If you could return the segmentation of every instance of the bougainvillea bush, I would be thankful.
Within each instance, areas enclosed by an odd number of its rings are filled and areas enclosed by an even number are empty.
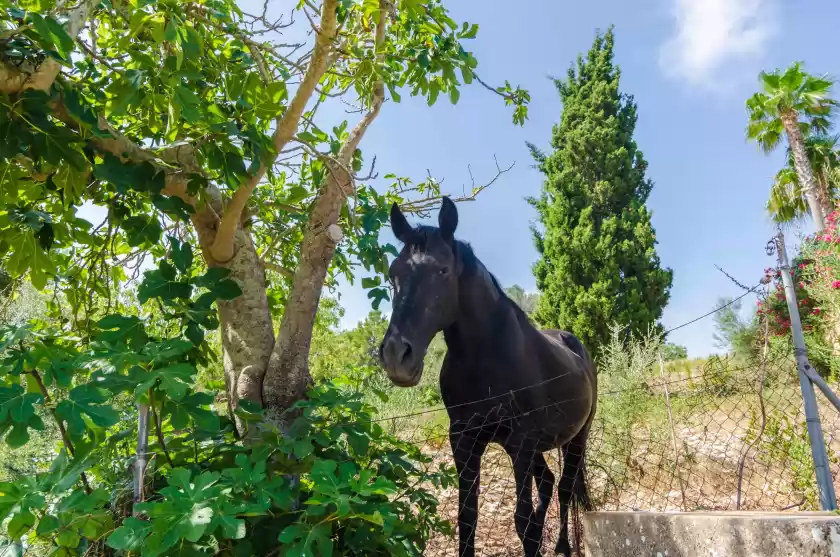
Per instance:
[[[828,215],[826,228],[823,232],[805,238],[791,265],[792,276],[810,360],[821,373],[840,374],[840,234],[838,227],[840,212],[834,211]],[[771,332],[778,337],[789,337],[791,322],[781,277],[776,270],[768,269],[767,273],[774,278],[774,286],[766,299],[758,302],[758,315],[767,315]]]

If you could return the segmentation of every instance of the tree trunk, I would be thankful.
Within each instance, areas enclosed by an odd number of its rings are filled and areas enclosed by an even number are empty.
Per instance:
[[[235,256],[224,264],[216,263],[209,252],[216,235],[216,219],[199,217],[193,219],[205,259],[209,267],[223,267],[230,270],[230,278],[236,281],[242,291],[242,295],[230,301],[217,300],[220,321],[225,381],[229,409],[232,413],[238,406],[239,401],[243,399],[262,405],[262,384],[274,344],[273,324],[267,300],[265,272],[249,231],[240,225],[235,235]],[[243,425],[237,421],[238,431],[243,432]]]
[[[823,210],[823,214],[826,216],[831,213],[834,209],[832,198],[830,192],[830,177],[827,169],[823,169],[818,178],[816,178],[818,200]]]
[[[807,154],[803,137],[799,127],[798,116],[795,111],[788,111],[781,114],[781,119],[786,132],[794,160],[794,165],[803,191],[806,197],[817,231],[821,232],[825,227],[823,208],[820,201],[815,178]]]
[[[341,209],[346,198],[345,190],[353,185],[345,171],[331,171],[325,185],[319,193],[305,231],[301,249],[301,256],[294,274],[290,294],[266,373],[263,388],[263,401],[268,413],[276,423],[284,425],[280,413],[302,398],[312,383],[308,362],[312,332],[322,290],[337,243],[341,239],[340,230],[337,226]]]

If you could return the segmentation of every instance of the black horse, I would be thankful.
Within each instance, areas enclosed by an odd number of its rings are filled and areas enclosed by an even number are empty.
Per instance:
[[[390,323],[379,352],[390,380],[398,386],[411,387],[419,382],[428,345],[438,331],[443,331],[448,350],[440,374],[441,393],[450,418],[450,441],[459,478],[459,557],[474,557],[475,551],[480,463],[488,443],[499,443],[512,459],[518,496],[514,520],[526,557],[539,556],[547,511],[556,481],[542,453],[559,447],[564,460],[559,488],[561,529],[555,552],[571,556],[567,521],[570,507],[576,513],[590,508],[584,472],[584,450],[596,407],[596,371],[589,354],[578,339],[566,331],[535,329],[523,311],[509,299],[467,244],[453,239],[459,216],[453,202],[444,197],[439,216],[439,227],[411,227],[396,203],[390,211],[392,230],[404,246],[388,272],[394,289],[393,310]],[[540,502],[533,508],[532,484],[535,480]],[[577,542],[580,529],[575,527]]]

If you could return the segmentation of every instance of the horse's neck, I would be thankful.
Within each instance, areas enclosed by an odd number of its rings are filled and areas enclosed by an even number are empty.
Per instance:
[[[516,317],[508,302],[499,290],[489,273],[481,263],[477,261],[477,268],[467,276],[463,277],[459,286],[459,308],[457,320],[443,333],[450,352],[467,356],[471,353],[481,352],[486,358],[499,344],[498,339],[499,331],[507,328]]]

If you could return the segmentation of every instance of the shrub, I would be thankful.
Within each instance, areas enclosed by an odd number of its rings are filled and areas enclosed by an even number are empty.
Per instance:
[[[840,234],[838,230],[838,211],[833,211],[827,218],[827,228],[820,234],[808,237],[804,240],[799,254],[792,262],[792,275],[810,361],[822,375],[840,375],[840,295]],[[767,314],[772,332],[777,336],[788,336],[790,327],[790,318],[780,277],[775,271],[775,288],[766,301],[759,303],[758,314]]]
[[[340,380],[319,384],[293,408],[295,416],[284,435],[254,407],[243,402],[236,414],[247,427],[237,439],[230,420],[211,411],[215,393],[194,391],[196,348],[181,338],[151,338],[139,319],[112,314],[99,322],[100,330],[90,345],[60,331],[34,327],[8,327],[0,334],[3,380],[0,390],[0,431],[10,449],[29,446],[32,431],[42,430],[50,419],[63,430],[64,444],[46,471],[20,475],[0,485],[0,518],[10,539],[45,548],[52,555],[76,555],[96,551],[138,552],[142,556],[201,554],[307,556],[316,555],[422,555],[426,540],[434,533],[451,533],[451,526],[438,516],[438,502],[431,489],[451,486],[455,476],[449,467],[425,471],[432,461],[416,447],[386,433],[374,420],[374,411],[354,384]],[[152,405],[152,458],[146,470],[145,497],[130,513],[131,455],[127,451],[136,435],[134,402]]]

